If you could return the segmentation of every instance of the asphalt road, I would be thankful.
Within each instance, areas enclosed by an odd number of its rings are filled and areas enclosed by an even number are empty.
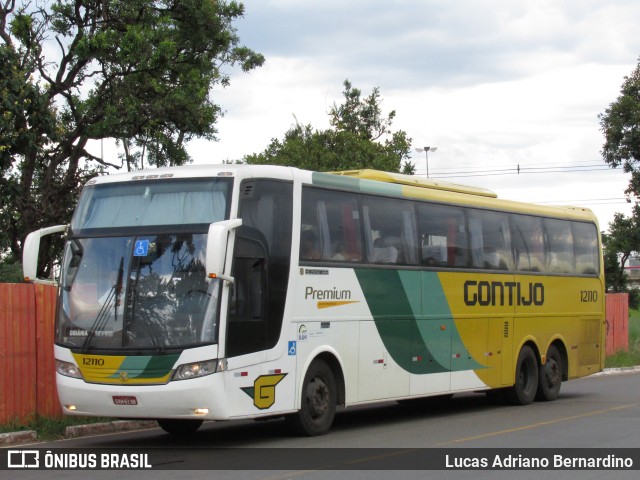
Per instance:
[[[449,452],[453,456],[479,456],[483,449],[554,449],[629,448],[640,449],[640,372],[595,376],[564,383],[559,399],[553,402],[538,402],[521,408],[493,403],[483,394],[456,395],[446,403],[400,404],[393,402],[350,409],[337,415],[333,428],[328,435],[312,438],[291,437],[281,420],[207,423],[195,434],[187,438],[173,438],[157,428],[138,431],[35,444],[30,447],[45,448],[107,448],[130,449],[163,448],[169,463],[174,462],[178,471],[66,472],[0,472],[0,478],[63,478],[67,479],[136,478],[162,479],[167,478],[253,479],[272,480],[295,478],[310,480],[325,478],[374,479],[381,478],[445,478],[449,479],[540,478],[569,479],[640,478],[640,471],[611,471],[583,470],[542,471],[538,470],[503,471],[476,470],[472,471],[359,470],[337,471],[342,469],[388,467],[397,458],[423,448]],[[195,448],[205,448],[210,454],[222,455],[220,448],[266,448],[273,455],[297,455],[291,448],[335,449],[397,449],[392,451],[378,450],[359,450],[344,460],[338,450],[318,450],[319,456],[313,470],[294,468],[290,470],[210,471],[182,470],[193,458]],[[238,455],[237,469],[253,461],[235,449],[231,454]]]

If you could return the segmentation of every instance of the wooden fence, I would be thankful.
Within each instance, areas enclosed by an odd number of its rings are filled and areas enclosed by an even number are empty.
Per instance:
[[[606,322],[607,327],[606,346],[606,354],[611,355],[619,351],[628,351],[629,345],[628,318],[629,318],[628,307],[628,299],[629,295],[626,293],[620,293],[616,294],[606,294]]]
[[[56,290],[53,286],[26,284],[0,284],[0,425],[17,419],[21,421],[27,419],[34,414],[50,417],[62,416],[62,412],[59,403],[55,383],[55,370],[53,350],[54,331],[53,324],[56,301]]]
[[[52,286],[28,284],[0,284],[0,424],[6,423],[15,419],[24,420],[35,414],[42,416],[53,417],[62,415],[55,385],[55,370],[53,350],[54,320],[56,297],[56,289]],[[628,294],[608,294],[607,299],[607,339],[606,346],[607,354],[628,349]]]

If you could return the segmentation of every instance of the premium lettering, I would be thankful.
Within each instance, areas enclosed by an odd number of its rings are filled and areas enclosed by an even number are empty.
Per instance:
[[[351,300],[351,290],[339,290],[335,287],[326,290],[314,289],[313,287],[307,286],[305,289],[305,299],[322,300]]]

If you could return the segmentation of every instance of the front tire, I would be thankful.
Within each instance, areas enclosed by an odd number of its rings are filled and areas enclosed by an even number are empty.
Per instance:
[[[337,400],[337,390],[335,377],[330,367],[323,360],[316,360],[311,365],[306,373],[302,389],[301,406],[297,414],[287,417],[290,428],[297,434],[305,436],[315,436],[327,433],[333,422],[335,415]]]
[[[540,365],[539,374],[539,380],[536,400],[551,401],[557,399],[561,387],[563,367],[563,359],[557,348],[552,344],[547,351],[545,365]]]
[[[524,345],[519,354],[516,366],[515,385],[505,391],[506,400],[513,405],[527,405],[532,403],[535,399],[538,388],[538,377],[539,369],[536,356],[531,347]]]
[[[157,422],[160,427],[168,433],[174,435],[186,435],[194,433],[202,424],[204,420],[186,419],[157,419]]]

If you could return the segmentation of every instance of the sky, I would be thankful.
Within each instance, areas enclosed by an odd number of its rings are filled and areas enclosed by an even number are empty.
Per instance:
[[[280,139],[296,121],[321,130],[329,127],[328,111],[332,105],[342,103],[343,81],[347,79],[366,96],[379,87],[383,112],[397,111],[392,130],[404,130],[412,140],[411,155],[419,174],[427,175],[427,157],[414,148],[429,146],[438,148],[428,156],[429,177],[492,189],[500,198],[549,204],[569,204],[590,207],[599,218],[601,230],[606,230],[615,212],[630,213],[630,206],[623,198],[629,175],[605,165],[600,153],[603,142],[598,116],[618,97],[624,77],[634,71],[640,57],[640,2],[633,0],[244,0],[245,17],[235,23],[241,43],[266,56],[265,65],[246,74],[231,68],[231,86],[214,89],[212,97],[226,113],[218,122],[218,142],[193,140],[188,149],[196,164],[216,163],[263,151],[274,137]]]

